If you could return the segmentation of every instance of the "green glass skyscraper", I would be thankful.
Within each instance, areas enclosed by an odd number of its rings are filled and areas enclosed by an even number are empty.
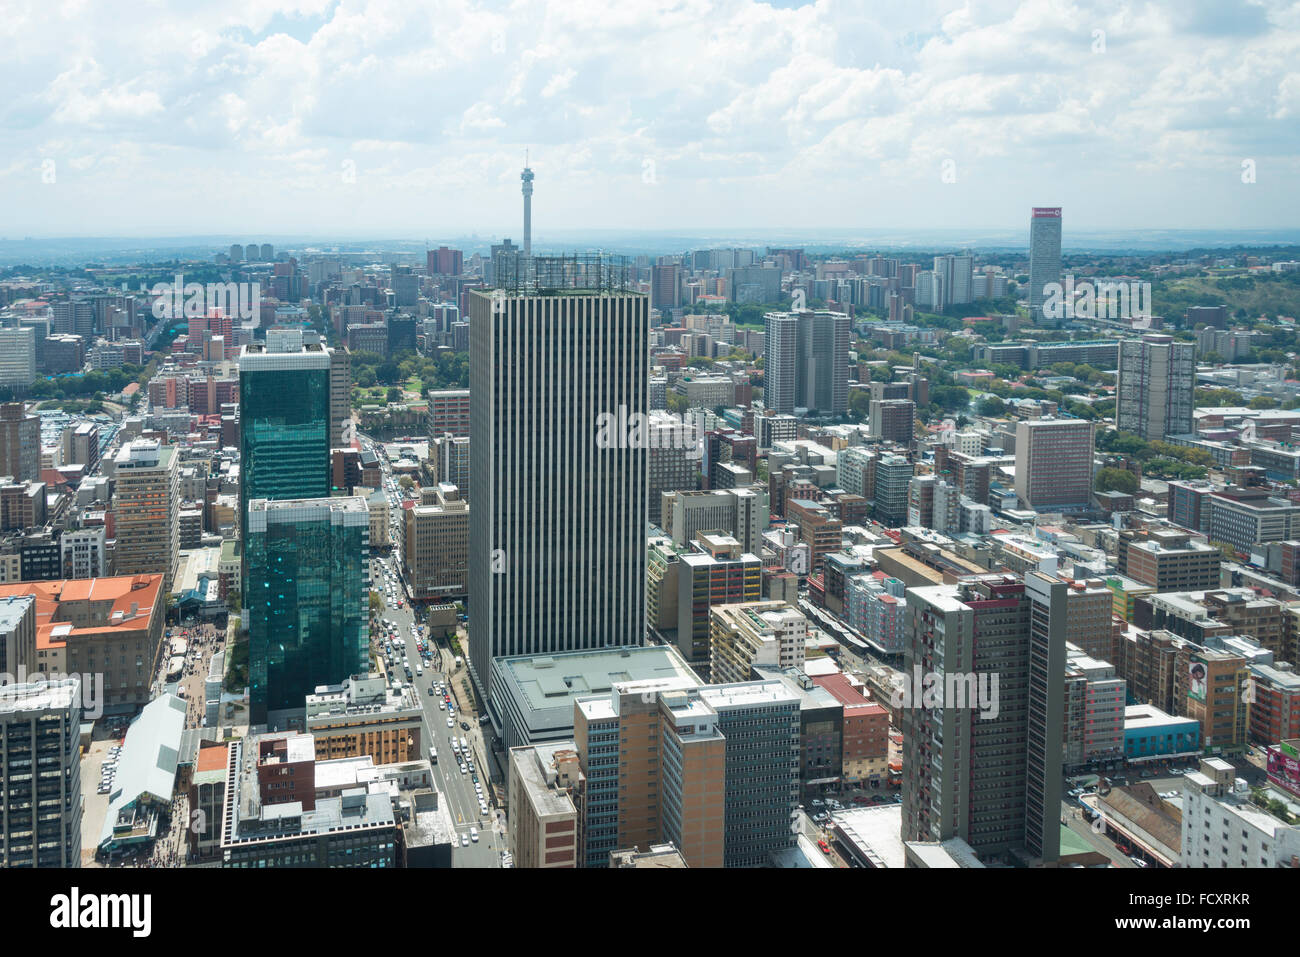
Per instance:
[[[304,697],[321,684],[336,683],[367,669],[368,514],[363,499],[331,499],[330,460],[331,356],[320,343],[303,344],[300,336],[268,333],[268,342],[245,345],[240,354],[241,511],[243,531],[243,601],[249,633],[250,704],[254,723],[267,723],[268,712],[303,709]]]
[[[325,347],[317,343],[300,346],[294,351],[273,351],[261,342],[243,346],[240,357],[241,511],[241,517],[246,517],[249,502],[257,498],[276,500],[330,496],[330,355]]]
[[[363,497],[336,497],[272,502],[262,498],[250,501],[244,538],[248,589],[243,602],[249,630],[250,706],[252,723],[267,723],[270,712],[303,709],[305,696],[323,684],[337,684],[351,675],[368,672],[368,573],[369,509]]]

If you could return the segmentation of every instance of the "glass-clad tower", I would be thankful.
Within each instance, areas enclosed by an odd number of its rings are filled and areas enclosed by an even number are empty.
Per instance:
[[[258,342],[242,348],[240,359],[241,514],[246,517],[249,502],[260,497],[271,500],[323,497],[330,496],[330,354],[321,344],[309,344],[292,351],[277,352]]]
[[[244,605],[249,630],[250,700],[252,723],[267,723],[269,712],[303,709],[305,696],[323,684],[336,684],[368,670],[368,580],[369,510],[365,499],[359,496],[278,501],[255,499],[249,503],[245,550],[248,579]]]

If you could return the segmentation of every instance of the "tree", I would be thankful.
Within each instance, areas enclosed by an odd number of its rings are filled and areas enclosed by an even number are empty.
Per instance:
[[[1271,409],[1277,405],[1277,401],[1273,398],[1265,395],[1260,395],[1250,400],[1249,407],[1256,410]]]
[[[979,405],[978,410],[980,415],[988,417],[997,417],[1002,415],[1006,410],[1006,403],[996,396],[986,397]]]
[[[1097,474],[1095,486],[1097,492],[1116,491],[1129,494],[1134,494],[1138,491],[1140,484],[1137,478],[1133,473],[1123,469],[1113,468],[1103,468]]]
[[[409,476],[403,475],[399,480],[398,485],[404,490],[409,490],[414,487],[414,482]]]
[[[388,403],[393,403],[400,402],[403,397],[403,391],[399,388],[394,386],[389,388],[386,395]]]

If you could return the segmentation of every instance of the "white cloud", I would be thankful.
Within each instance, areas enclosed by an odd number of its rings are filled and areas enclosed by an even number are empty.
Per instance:
[[[377,232],[505,229],[517,221],[519,158],[530,147],[537,176],[536,230],[586,226],[593,210],[623,226],[670,229],[718,226],[966,226],[1019,224],[1030,204],[1060,202],[1092,225],[1244,225],[1261,210],[1286,225],[1300,215],[1300,192],[1284,186],[1300,169],[1300,3],[1149,2],[1119,7],[1103,0],[1038,0],[908,4],[823,0],[790,9],[752,0],[658,0],[609,6],[604,0],[235,0],[219,6],[156,2],[134,14],[108,5],[62,0],[48,18],[34,0],[11,0],[0,26],[9,54],[0,65],[0,84],[12,93],[0,107],[0,170],[28,170],[37,156],[51,156],[101,199],[89,210],[74,189],[2,195],[9,218],[28,232],[166,227],[140,217],[189,195],[243,223],[305,230],[343,219]],[[1245,155],[1269,171],[1245,206],[1235,170]],[[943,159],[957,163],[965,199],[936,190]],[[352,156],[364,172],[349,192],[339,189],[338,165]],[[655,184],[641,191],[646,160],[656,163]],[[1117,197],[1108,208],[1094,201],[1099,192]]]

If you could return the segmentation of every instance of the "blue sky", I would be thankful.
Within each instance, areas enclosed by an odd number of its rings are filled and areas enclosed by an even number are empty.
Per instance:
[[[156,2],[123,6],[83,0],[9,0],[0,35],[8,54],[0,64],[0,235],[301,234],[412,236],[519,234],[519,169],[527,147],[536,173],[534,231],[585,229],[851,229],[1026,228],[1029,206],[1062,205],[1068,229],[1286,228],[1300,217],[1300,3],[1260,2],[889,4],[838,0],[804,4],[750,0],[572,0],[484,3],[377,0],[229,0],[220,4]]]

